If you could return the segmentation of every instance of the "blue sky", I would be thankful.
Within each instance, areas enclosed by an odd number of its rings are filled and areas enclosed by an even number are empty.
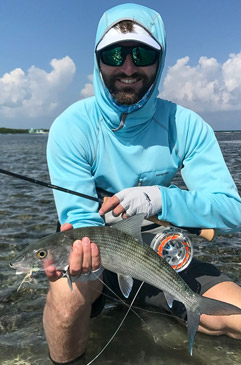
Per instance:
[[[15,128],[49,128],[55,117],[69,105],[82,98],[92,95],[93,54],[96,30],[99,19],[106,9],[127,1],[106,0],[0,0],[0,126]],[[140,0],[136,2],[150,7],[158,11],[164,20],[167,36],[167,53],[166,62],[159,90],[161,97],[177,102],[198,112],[215,130],[232,129],[241,129],[241,24],[240,20],[241,8],[241,0]]]

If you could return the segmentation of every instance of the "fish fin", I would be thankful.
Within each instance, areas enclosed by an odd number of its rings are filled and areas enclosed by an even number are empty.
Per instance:
[[[163,291],[163,293],[167,302],[167,303],[170,309],[171,308],[173,307],[173,301],[175,300],[173,296],[169,293],[165,291]]]
[[[141,213],[122,220],[114,224],[112,227],[128,234],[129,234],[134,237],[141,243],[144,241],[142,241],[141,230],[141,226],[145,216],[145,214]]]
[[[71,277],[69,271],[69,265],[67,265],[63,271],[62,269],[62,275],[63,273],[62,277],[66,277],[67,278],[67,282],[69,287],[72,292],[73,292],[73,287]]]
[[[73,288],[72,281],[69,274],[66,275],[67,279],[67,282],[69,287],[72,292],[73,292]]]
[[[195,335],[197,331],[199,325],[200,319],[200,315],[199,313],[192,310],[193,309],[188,310],[187,308],[187,316],[188,330],[188,334],[189,348],[190,354],[192,357],[193,350],[193,346]]]
[[[122,293],[125,297],[126,298],[128,298],[132,289],[133,285],[133,278],[131,276],[125,275],[119,273],[117,274],[119,286]]]
[[[203,296],[199,298],[199,302],[200,312],[202,314],[222,316],[225,315],[240,315],[241,313],[241,308],[238,307],[234,305],[221,301],[205,297],[203,297]]]
[[[213,299],[201,296],[194,294],[197,298],[198,304],[197,308],[186,308],[187,312],[188,334],[190,354],[192,355],[192,351],[194,339],[199,323],[201,314],[214,315],[218,316],[229,315],[241,315],[241,309],[234,305],[228,303]]]

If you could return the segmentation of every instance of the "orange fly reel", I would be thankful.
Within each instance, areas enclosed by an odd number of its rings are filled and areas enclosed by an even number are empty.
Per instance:
[[[191,261],[193,256],[193,247],[191,242],[188,236],[181,231],[176,230],[168,228],[163,231],[155,236],[151,243],[151,247],[166,261],[170,264],[175,271],[179,272],[187,268]]]

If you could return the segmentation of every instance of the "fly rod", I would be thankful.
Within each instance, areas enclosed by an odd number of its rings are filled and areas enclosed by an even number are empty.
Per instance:
[[[0,173],[7,175],[12,176],[19,179],[23,180],[42,186],[67,193],[81,197],[86,199],[95,201],[101,203],[103,203],[103,200],[98,198],[93,197],[88,195],[64,188],[50,183],[46,183],[42,181],[32,178],[18,174],[2,169],[0,169]]]
[[[90,200],[97,202],[101,204],[105,203],[108,198],[108,197],[101,198],[97,198],[86,194],[81,193],[65,188],[49,183],[44,182],[36,179],[25,176],[9,171],[0,168],[0,173],[7,175],[36,184],[42,186],[52,189],[64,192],[70,194],[74,195]],[[204,238],[209,241],[211,241],[214,237],[215,233],[213,229],[190,228],[188,227],[179,227],[199,236]],[[170,223],[166,221],[159,220],[157,216],[158,215],[151,217],[149,217],[146,219],[158,225],[164,226],[166,227],[170,226]],[[103,196],[103,190],[99,189],[102,194]],[[105,193],[108,195],[107,191]]]

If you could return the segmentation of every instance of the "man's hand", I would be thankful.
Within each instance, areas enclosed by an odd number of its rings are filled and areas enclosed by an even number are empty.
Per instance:
[[[127,188],[121,191],[110,198],[104,203],[99,211],[99,215],[103,215],[113,209],[113,215],[118,217],[121,213],[123,218],[127,218],[128,216],[132,216],[139,213],[144,213],[146,218],[154,215],[161,211],[162,207],[162,197],[160,189],[156,186],[144,186],[140,187]]]
[[[108,212],[112,210],[113,210],[113,215],[115,216],[120,216],[118,215],[122,214],[123,218],[126,218],[125,213],[125,211],[123,207],[120,203],[120,199],[115,195],[114,195],[111,197],[105,198],[104,202],[101,207],[99,211],[99,214],[102,216]]]
[[[76,240],[73,244],[73,249],[69,257],[69,269],[70,275],[75,276],[81,273],[85,274],[91,271],[97,270],[100,266],[100,257],[99,250],[96,244],[90,241],[89,237],[85,237],[81,240]],[[47,276],[49,280],[53,282],[57,280],[62,277],[62,272],[56,269],[53,262],[45,260],[45,271]],[[61,226],[61,231],[65,231],[73,228],[71,224],[66,223]]]

